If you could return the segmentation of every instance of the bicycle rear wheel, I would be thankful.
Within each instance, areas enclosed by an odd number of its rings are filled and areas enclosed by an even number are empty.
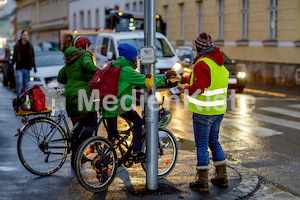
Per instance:
[[[167,129],[163,128],[165,129],[160,129],[158,132],[158,141],[159,139],[158,148],[158,178],[160,179],[166,177],[173,169],[176,163],[178,154],[178,150],[176,140],[172,133]],[[144,141],[142,149],[143,152],[146,152],[146,141]],[[144,170],[146,173],[146,162],[142,162],[144,163],[141,163]]]
[[[66,139],[65,131],[61,126],[57,127],[55,122],[51,119],[44,117],[39,117],[31,120],[27,123],[21,131],[19,136],[17,145],[18,155],[21,162],[26,169],[30,172],[36,175],[42,176],[46,176],[54,173],[59,170],[66,160],[68,147],[68,143]],[[49,135],[47,134],[52,133]]]
[[[95,136],[88,139],[82,144],[77,152],[75,162],[76,162],[75,169],[76,175],[81,185],[86,189],[92,192],[101,192],[107,189],[112,182],[117,172],[118,165],[117,156],[113,146],[111,142],[104,138],[99,136]],[[82,161],[86,162],[82,166]]]

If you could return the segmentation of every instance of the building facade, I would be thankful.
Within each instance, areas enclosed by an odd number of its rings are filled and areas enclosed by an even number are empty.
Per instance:
[[[200,32],[208,32],[212,37],[216,45],[220,47],[230,58],[246,65],[248,73],[248,79],[258,81],[289,85],[293,85],[300,84],[300,0],[207,0],[162,0],[157,2],[157,13],[162,15],[163,19],[167,24],[167,36],[174,46],[193,46],[193,42]]]
[[[59,39],[59,31],[63,29],[68,29],[69,4],[69,0],[17,0],[17,21],[18,37],[21,30],[26,29],[29,33],[31,42],[35,45],[45,41],[58,43]]]
[[[87,0],[70,0],[69,11],[70,9],[69,16],[69,30],[83,29],[87,29],[104,28],[105,26],[105,8],[113,8],[117,10],[136,11],[143,11],[144,7],[143,0]]]

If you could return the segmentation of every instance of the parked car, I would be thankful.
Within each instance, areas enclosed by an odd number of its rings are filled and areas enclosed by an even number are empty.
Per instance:
[[[244,65],[237,63],[233,60],[229,59],[227,55],[223,52],[222,53],[222,54],[224,58],[224,66],[228,69],[229,73],[228,87],[231,88],[236,89],[239,93],[243,92],[243,91],[247,84],[247,81],[246,68]],[[190,47],[179,47],[179,48],[175,50],[178,56],[181,60],[181,63],[184,68],[184,71],[183,76],[188,77],[190,77],[190,75],[192,71],[190,64],[191,61],[195,58],[196,54],[196,52]]]
[[[33,46],[34,53],[39,52],[43,51],[41,50],[43,49],[39,46]]]
[[[59,43],[55,42],[41,42],[40,45],[39,45],[42,51],[59,51]]]
[[[106,66],[109,62],[113,61],[119,56],[117,46],[123,43],[128,43],[136,47],[139,51],[144,45],[144,32],[131,32],[109,33],[102,33],[97,36],[96,46],[95,51],[96,62],[97,66],[101,69]],[[179,63],[179,59],[167,38],[161,33],[156,33],[156,40],[155,44],[157,48],[156,53],[156,57],[157,61],[156,66],[156,74],[159,75],[163,74],[169,70],[174,70],[178,73],[182,75],[183,71],[181,64]]]
[[[40,84],[47,87],[56,87],[60,85],[58,81],[57,82],[57,77],[60,70],[65,64],[63,59],[64,55],[62,52],[58,51],[49,51],[47,52],[36,52],[35,55],[35,61],[37,69],[37,73],[34,73],[32,69],[30,72],[30,79],[29,86],[36,84]]]
[[[7,43],[4,50],[5,52],[5,57],[4,61],[2,65],[3,78],[3,82],[4,86],[8,86],[11,88],[15,88],[15,82],[14,69],[12,63],[13,56],[14,50],[14,43]]]

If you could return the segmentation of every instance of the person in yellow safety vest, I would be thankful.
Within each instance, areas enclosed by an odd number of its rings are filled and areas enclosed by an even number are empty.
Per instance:
[[[214,46],[213,42],[209,34],[204,32],[197,37],[194,43],[197,50],[197,55],[193,62],[194,68],[190,79],[188,78],[182,78],[181,83],[189,83],[189,87],[184,87],[180,84],[178,87],[179,90],[186,93],[185,103],[188,109],[193,112],[193,122],[195,142],[197,149],[197,163],[196,167],[197,173],[195,182],[190,183],[191,190],[208,191],[209,189],[208,183],[209,161],[209,157],[208,146],[212,152],[213,163],[216,168],[216,177],[211,179],[212,184],[220,186],[228,186],[228,182],[226,170],[226,158],[222,148],[218,140],[220,125],[226,110],[226,104],[229,73],[223,64],[224,60],[219,48]]]

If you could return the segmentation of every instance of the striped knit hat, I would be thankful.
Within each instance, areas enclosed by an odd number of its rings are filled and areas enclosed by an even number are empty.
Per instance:
[[[196,39],[194,43],[196,47],[203,49],[213,46],[214,46],[214,44],[212,40],[210,35],[208,33],[204,32],[200,34]]]

